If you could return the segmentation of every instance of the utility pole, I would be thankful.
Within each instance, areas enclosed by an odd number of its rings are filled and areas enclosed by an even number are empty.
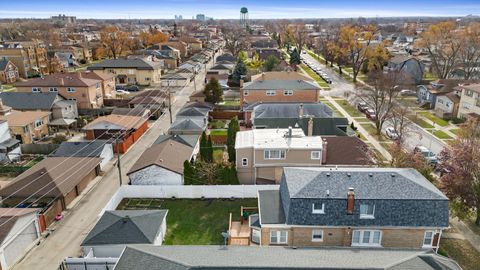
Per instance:
[[[196,92],[197,91],[196,82],[196,78],[197,74],[198,74],[196,70],[194,70],[194,91]]]
[[[167,83],[168,99],[169,99],[168,104],[169,114],[170,120],[170,124],[174,123],[173,122],[172,115],[172,108],[171,95],[170,86],[170,82],[168,79]]]
[[[122,184],[122,179],[121,162],[119,146],[119,141],[120,135],[119,133],[116,137],[115,142],[116,140],[116,144],[117,152],[116,150],[117,158],[117,163],[119,178],[119,183],[121,188]]]

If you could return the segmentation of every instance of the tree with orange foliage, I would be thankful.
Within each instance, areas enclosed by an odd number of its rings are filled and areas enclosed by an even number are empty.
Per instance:
[[[168,40],[168,36],[165,34],[159,31],[149,32],[144,31],[140,33],[139,36],[140,41],[144,47],[148,47],[153,45],[156,44],[164,42]]]
[[[127,48],[129,40],[129,36],[127,33],[120,30],[114,26],[106,26],[100,33],[100,38],[102,46],[105,50],[106,55],[113,57],[115,60],[119,56],[121,56],[122,52]]]

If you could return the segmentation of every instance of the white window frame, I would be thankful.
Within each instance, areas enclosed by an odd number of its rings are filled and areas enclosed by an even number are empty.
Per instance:
[[[284,90],[284,95],[287,96],[293,96],[293,90]]]
[[[325,214],[325,203],[312,203],[312,214]],[[321,204],[321,208],[317,208],[314,206],[319,205]]]
[[[276,95],[276,91],[274,90],[267,90],[266,92],[266,96],[275,96]]]
[[[286,157],[286,151],[281,149],[270,149],[268,150],[264,150],[264,159],[267,160],[278,160],[285,159]],[[273,152],[277,152],[277,150],[279,154],[277,159],[277,157],[270,157],[272,156],[271,153]]]
[[[283,245],[288,243],[288,231],[284,230],[271,230],[270,233],[270,244],[277,245]],[[282,237],[282,233],[286,234],[284,236],[285,241],[281,241]],[[272,241],[273,237],[277,238],[276,239],[276,241]]]
[[[49,92],[58,92],[58,88],[56,87],[49,87]]]
[[[312,240],[310,241],[315,242],[323,242],[324,236],[323,230],[317,229],[313,229],[312,232]],[[321,235],[321,238],[317,238],[313,237],[316,235]]]
[[[32,91],[33,93],[37,93],[41,92],[41,88],[39,87],[32,87]]]
[[[435,234],[435,231],[427,230],[429,231],[425,231],[423,241],[422,248],[432,248],[433,246],[433,242]],[[427,234],[428,234],[431,233],[430,239],[430,243],[429,244],[425,244],[425,242],[427,239]]]
[[[249,95],[249,91],[247,90],[243,90],[243,94],[244,96],[248,96]]]
[[[320,160],[322,155],[321,156],[321,151],[311,151],[311,159],[314,160]],[[316,154],[318,154],[318,157],[313,156]]]
[[[375,204],[360,203],[360,219],[374,219],[375,217]],[[367,212],[368,212],[369,207],[372,206],[372,212],[370,215],[369,213],[362,213],[362,206],[365,207],[367,207]]]
[[[352,241],[351,246],[366,246],[377,247],[381,247],[381,243],[383,234],[382,231],[378,230],[355,230],[353,231],[352,232]],[[374,236],[377,231],[379,234],[379,239],[378,243],[373,243]],[[368,241],[367,243],[363,242],[364,238],[364,237],[367,232],[368,234]],[[355,238],[355,234],[358,234],[359,238],[358,239],[358,243],[354,243]]]
[[[73,87],[67,87],[67,92],[74,93],[72,92],[76,92],[76,89]]]
[[[242,166],[248,166],[248,158],[242,158]]]

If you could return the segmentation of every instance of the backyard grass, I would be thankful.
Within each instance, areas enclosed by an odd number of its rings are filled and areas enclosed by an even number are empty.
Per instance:
[[[208,125],[210,129],[221,129],[225,128],[226,124],[225,122],[220,120],[215,120],[217,121],[210,121]]]
[[[345,100],[339,100],[341,101],[337,101],[337,104],[341,106],[350,116],[354,117],[358,117],[365,116],[360,112],[356,109],[356,108],[352,106]]]
[[[224,240],[221,233],[228,230],[229,213],[233,214],[234,219],[239,219],[241,206],[252,207],[257,207],[257,199],[241,199],[231,200],[209,199],[202,200],[198,199],[181,199],[173,200],[169,199],[124,199],[120,204],[118,208],[120,210],[131,209],[168,209],[167,219],[167,232],[164,241],[164,245],[222,245]],[[132,200],[136,203],[143,206],[137,208],[131,202]],[[143,205],[148,205],[147,208]]]
[[[314,71],[304,64],[299,65],[301,66],[302,70],[306,72],[310,77],[316,81],[323,90],[329,90],[330,88],[329,84],[324,81],[321,77],[314,72]]]
[[[446,133],[442,131],[438,130],[434,130],[436,131],[433,131],[433,133],[437,138],[442,139],[454,139]]]
[[[442,238],[440,243],[440,247],[439,254],[449,257],[457,261],[464,270],[474,270],[478,269],[478,264],[480,256],[480,252],[479,252],[466,240],[450,239]]]
[[[226,100],[228,101],[224,101],[221,105],[230,106],[240,106],[240,100]]]
[[[220,147],[222,148],[214,148],[213,151],[213,158],[215,162],[221,162],[223,161],[224,147]]]
[[[210,135],[223,136],[221,135],[226,136],[227,134],[227,129],[211,129],[210,131]]]
[[[429,112],[420,112],[417,114],[419,114],[424,117],[434,122],[434,123],[443,127],[448,125],[449,124],[448,121],[445,120],[438,117],[434,115]]]

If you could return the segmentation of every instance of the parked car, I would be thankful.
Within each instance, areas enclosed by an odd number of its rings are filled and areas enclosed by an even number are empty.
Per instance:
[[[333,83],[332,82],[332,80],[328,77],[323,77],[324,81],[328,83],[329,84]]]
[[[359,111],[364,113],[369,109],[366,103],[365,102],[361,102],[357,104],[357,108]]]
[[[372,109],[367,109],[365,112],[366,117],[371,120],[374,121],[376,120],[376,115],[374,110]]]
[[[393,140],[397,140],[401,137],[400,136],[396,130],[392,127],[387,127],[385,131],[387,136],[391,139]]]
[[[436,166],[438,162],[438,160],[435,154],[426,147],[424,146],[417,146],[414,148],[414,152],[419,153],[421,153],[429,165]]]
[[[138,86],[134,85],[131,85],[129,86],[125,89],[129,92],[138,92],[140,90]]]
[[[405,90],[401,90],[400,93],[401,96],[415,96],[417,95],[416,91],[411,90],[407,89],[403,89]]]
[[[117,90],[125,90],[125,86],[123,85],[116,85],[115,88]]]
[[[129,94],[129,92],[121,89],[117,89],[115,92],[118,94],[122,94],[121,95],[125,94]]]

